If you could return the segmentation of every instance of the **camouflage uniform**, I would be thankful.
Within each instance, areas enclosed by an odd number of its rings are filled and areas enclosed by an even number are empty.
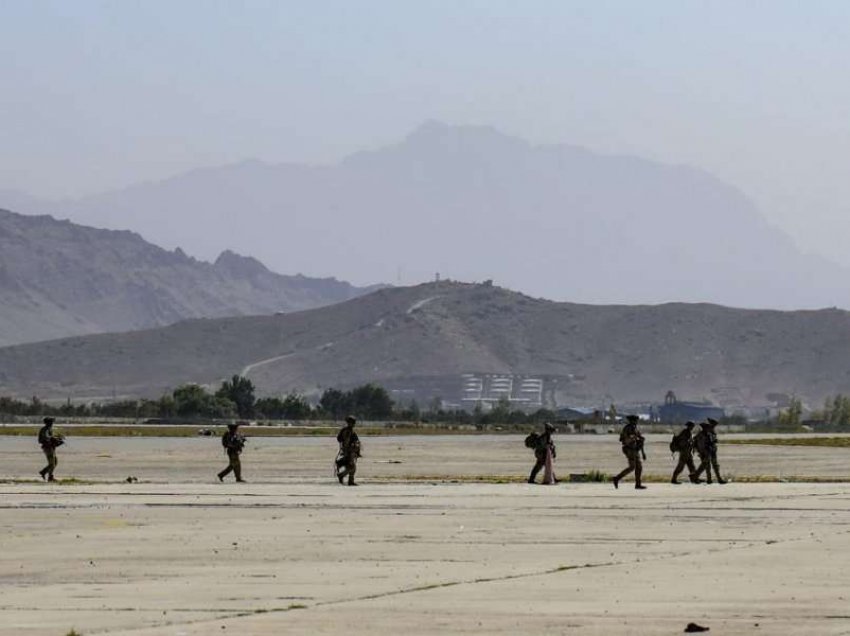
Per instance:
[[[241,464],[240,455],[244,447],[245,437],[238,433],[238,424],[228,425],[228,430],[222,435],[222,443],[229,460],[229,466],[217,474],[220,481],[223,481],[224,477],[233,472],[237,482],[243,482],[241,474]]]
[[[694,476],[698,479],[705,470],[707,483],[712,484],[712,467],[717,478],[718,484],[723,484],[728,483],[721,476],[719,470],[719,464],[717,458],[717,435],[715,429],[717,422],[711,418],[705,423],[700,424],[701,428],[700,432],[694,437],[694,444],[701,461],[700,465]]]
[[[38,436],[38,442],[42,449],[47,459],[47,464],[43,469],[39,471],[40,476],[48,481],[55,481],[54,472],[58,465],[58,461],[56,453],[56,448],[64,443],[63,437],[54,435],[52,428],[55,419],[51,417],[47,417],[43,419],[44,425],[39,431]]]
[[[671,483],[675,484],[679,484],[678,477],[687,465],[689,478],[692,483],[697,483],[696,470],[693,459],[694,444],[691,432],[695,424],[692,422],[688,422],[686,427],[675,436],[671,443],[671,451],[678,453],[678,462],[671,479]]]
[[[543,433],[537,437],[537,441],[534,450],[536,461],[528,479],[528,483],[534,483],[539,471],[545,467],[546,463],[547,451],[551,452],[552,459],[556,459],[556,449],[551,437],[555,429],[552,425],[547,423]]]
[[[620,441],[622,446],[622,450],[628,461],[628,467],[613,478],[613,483],[616,489],[620,481],[631,472],[635,472],[635,489],[645,489],[641,482],[642,470],[642,455],[644,438],[638,427],[638,417],[633,415],[627,417],[628,422],[623,428],[620,435]]]
[[[337,477],[341,485],[347,475],[349,486],[356,486],[354,479],[357,467],[357,461],[361,454],[361,448],[359,438],[354,429],[357,420],[351,416],[346,417],[346,426],[341,429],[336,438],[339,444],[339,450],[335,464]]]

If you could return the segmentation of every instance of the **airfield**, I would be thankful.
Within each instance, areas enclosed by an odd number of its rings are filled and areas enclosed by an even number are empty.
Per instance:
[[[365,438],[357,489],[338,485],[330,472],[337,444],[330,438],[251,438],[242,458],[246,484],[218,483],[214,475],[226,462],[217,438],[72,438],[61,450],[57,476],[78,482],[35,483],[43,456],[32,438],[0,437],[0,636],[64,636],[73,630],[82,635],[162,636],[320,634],[680,634],[689,621],[708,626],[711,634],[850,634],[850,482],[850,448],[720,445],[721,469],[736,481],[724,486],[651,482],[647,491],[635,491],[629,481],[616,490],[608,483],[563,483],[545,487],[522,483],[533,461],[520,436],[410,436]],[[615,435],[558,436],[558,477],[598,470],[613,474],[624,464]],[[663,480],[673,468],[666,436],[650,436],[646,472]]]

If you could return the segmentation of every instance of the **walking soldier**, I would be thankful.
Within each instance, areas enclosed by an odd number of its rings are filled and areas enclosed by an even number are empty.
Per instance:
[[[240,455],[246,442],[246,438],[237,431],[241,423],[237,422],[228,424],[228,430],[222,435],[221,442],[229,460],[229,465],[217,475],[219,480],[223,481],[224,477],[233,472],[237,482],[245,482],[242,478]]]
[[[43,469],[39,471],[40,476],[48,481],[55,481],[54,476],[54,471],[58,464],[56,449],[64,443],[64,437],[53,433],[53,425],[55,421],[53,417],[45,417],[43,420],[43,427],[39,430],[38,437],[38,442],[42,449],[47,459],[47,464]]]
[[[620,440],[622,447],[622,451],[628,461],[628,467],[626,468],[613,478],[614,487],[618,488],[619,482],[631,472],[635,472],[635,489],[645,489],[641,482],[642,470],[642,460],[645,460],[644,442],[645,440],[638,427],[639,418],[635,415],[629,415],[627,418],[627,423],[623,428],[620,434]]]
[[[556,455],[556,448],[551,436],[556,429],[551,423],[546,423],[542,434],[533,433],[526,438],[526,445],[534,450],[536,462],[528,478],[528,483],[535,483],[535,480],[540,470],[545,468],[543,484],[548,485],[556,484],[556,480],[552,465]]]
[[[357,466],[357,461],[361,456],[361,446],[358,435],[354,430],[356,419],[350,415],[345,418],[346,424],[339,432],[337,436],[337,440],[339,444],[339,449],[337,457],[335,461],[335,471],[340,484],[342,484],[346,475],[348,478],[348,486],[357,486],[354,480]]]
[[[728,483],[721,476],[719,472],[719,466],[717,456],[717,436],[715,428],[719,422],[709,417],[706,422],[700,424],[701,430],[694,438],[694,444],[701,461],[700,465],[695,474],[696,479],[705,471],[707,483],[712,484],[712,468],[714,471],[718,483],[722,485]]]
[[[687,421],[685,428],[675,435],[670,443],[670,449],[672,453],[678,453],[678,462],[671,479],[671,484],[679,484],[678,477],[687,466],[689,478],[692,483],[699,483],[696,474],[696,469],[693,459],[693,452],[694,448],[692,435],[692,431],[695,426],[695,422]]]

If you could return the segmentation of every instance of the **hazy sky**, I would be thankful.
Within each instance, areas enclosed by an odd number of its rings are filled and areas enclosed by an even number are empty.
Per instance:
[[[850,265],[843,243],[850,234],[850,84],[845,76],[850,56],[850,1],[705,1],[426,1],[306,0],[299,2],[114,0],[109,2],[0,0],[0,186],[50,197],[86,194],[162,177],[197,167],[257,158],[269,161],[329,162],[351,152],[394,142],[428,118],[460,124],[488,124],[538,143],[569,142],[605,152],[634,154],[667,162],[697,165],[735,184],[756,200],[767,218],[790,233],[802,247]]]

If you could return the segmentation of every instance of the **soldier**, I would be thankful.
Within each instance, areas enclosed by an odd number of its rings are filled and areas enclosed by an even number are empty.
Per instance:
[[[350,415],[345,418],[346,425],[339,432],[337,436],[337,440],[339,444],[339,451],[335,462],[336,474],[340,484],[342,484],[346,475],[348,478],[348,486],[357,486],[354,480],[356,471],[357,459],[361,457],[361,447],[358,435],[354,430],[357,419]]]
[[[556,456],[556,448],[551,436],[555,429],[551,423],[546,423],[544,429],[544,433],[537,435],[533,445],[536,461],[528,479],[528,483],[534,484],[537,475],[541,469],[545,468],[543,484],[547,485],[553,485],[556,481],[552,466],[553,461]]]
[[[622,445],[622,451],[629,463],[628,467],[613,478],[614,489],[618,488],[618,484],[625,476],[634,471],[635,475],[635,489],[645,489],[641,482],[642,470],[642,459],[645,459],[644,444],[644,438],[638,427],[639,418],[635,415],[629,415],[627,418],[627,423],[623,428],[620,435],[620,441]]]
[[[38,442],[42,449],[47,459],[48,463],[39,473],[43,480],[54,481],[54,472],[58,462],[56,454],[56,449],[64,443],[64,437],[61,435],[54,435],[53,430],[53,425],[55,421],[53,417],[45,417],[43,420],[43,427],[39,430],[38,437]]]
[[[679,485],[680,483],[677,478],[687,465],[689,472],[689,478],[692,483],[700,483],[696,475],[696,468],[693,461],[693,444],[692,431],[695,426],[694,422],[688,421],[684,429],[674,436],[670,444],[670,448],[671,452],[679,454],[678,462],[672,476],[671,483]]]
[[[700,457],[701,463],[695,474],[697,480],[704,470],[705,471],[707,483],[712,484],[712,467],[717,478],[717,482],[722,485],[727,483],[721,476],[719,472],[719,466],[717,458],[717,435],[715,429],[718,423],[717,421],[708,417],[706,422],[700,424],[701,430],[694,438],[694,445]]]
[[[241,466],[240,455],[246,442],[245,437],[238,432],[238,428],[242,422],[235,422],[227,425],[228,429],[221,438],[221,442],[228,457],[229,463],[228,467],[218,473],[218,479],[223,482],[224,477],[233,472],[237,482],[244,482],[241,475]]]

